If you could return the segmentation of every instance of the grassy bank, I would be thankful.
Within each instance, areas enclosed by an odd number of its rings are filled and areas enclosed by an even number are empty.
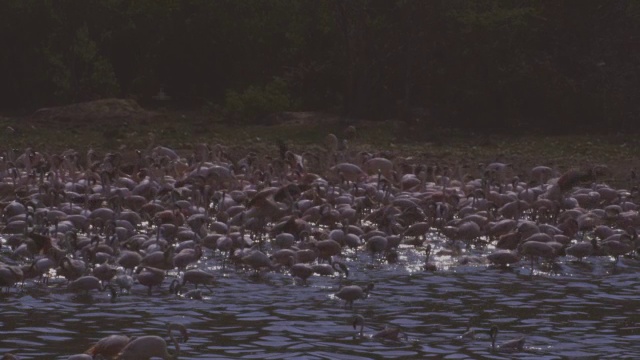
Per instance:
[[[433,130],[428,132],[397,122],[344,121],[334,116],[311,113],[291,113],[270,121],[270,125],[239,126],[235,123],[218,119],[204,113],[172,111],[160,111],[141,116],[127,116],[99,118],[70,118],[52,116],[0,117],[0,138],[3,150],[14,148],[21,150],[29,146],[39,151],[56,152],[73,148],[83,154],[89,148],[101,151],[120,151],[126,154],[137,149],[147,149],[156,145],[165,145],[188,153],[194,143],[222,144],[229,147],[231,155],[243,156],[249,149],[273,155],[277,154],[276,139],[282,139],[294,151],[324,152],[324,138],[331,132],[341,137],[346,125],[355,125],[357,132],[355,138],[349,142],[349,152],[386,150],[393,154],[412,157],[411,161],[432,164],[441,164],[453,167],[463,164],[468,172],[478,171],[479,164],[497,161],[513,163],[515,173],[524,177],[532,166],[547,165],[562,171],[572,167],[585,167],[595,165],[606,165],[610,171],[603,180],[622,186],[628,186],[631,169],[637,168],[640,162],[637,155],[640,145],[640,140],[634,136],[625,134],[609,135],[544,136],[540,135],[476,135],[459,131]]]

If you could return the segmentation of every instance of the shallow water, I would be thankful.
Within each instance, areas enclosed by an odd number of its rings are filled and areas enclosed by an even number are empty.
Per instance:
[[[363,252],[348,262],[351,273],[348,279],[313,276],[306,285],[295,283],[286,272],[263,273],[258,277],[232,267],[221,268],[220,256],[207,251],[199,266],[215,273],[219,279],[211,291],[204,289],[204,300],[188,299],[169,294],[168,288],[173,272],[150,298],[145,288],[136,284],[131,292],[113,300],[108,292],[88,295],[69,293],[63,279],[52,279],[49,286],[29,281],[23,290],[16,289],[0,294],[2,305],[0,353],[12,352],[24,359],[64,359],[72,354],[81,353],[102,337],[113,334],[165,336],[167,322],[183,323],[190,331],[189,341],[181,344],[181,359],[305,359],[512,358],[529,359],[606,358],[632,358],[640,356],[639,299],[640,281],[637,275],[640,265],[637,260],[622,259],[616,268],[609,257],[590,258],[581,264],[567,258],[559,258],[553,272],[536,270],[532,276],[527,260],[508,270],[496,269],[486,265],[455,265],[456,260],[446,256],[433,258],[442,269],[434,273],[422,272],[423,252],[412,247],[401,247],[399,264],[380,263]],[[469,320],[475,330],[488,330],[493,323],[500,327],[497,344],[522,335],[527,337],[524,351],[516,354],[493,351],[488,334],[478,333],[475,340],[463,341],[459,337],[466,329]],[[343,301],[333,296],[341,284],[364,285],[371,280],[376,285],[368,299],[356,301],[352,309],[345,309]],[[409,339],[396,342],[372,339],[371,334],[387,325],[400,326]],[[351,324],[355,314],[362,314],[367,320],[364,337],[356,336]]]

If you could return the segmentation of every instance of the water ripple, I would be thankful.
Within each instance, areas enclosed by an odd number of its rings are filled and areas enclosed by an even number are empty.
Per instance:
[[[28,284],[23,290],[0,294],[3,305],[1,325],[0,353],[12,351],[26,358],[62,359],[85,350],[102,337],[112,334],[139,336],[146,334],[164,336],[166,323],[177,322],[189,327],[191,338],[182,348],[182,359],[267,359],[271,358],[314,359],[497,358],[510,358],[514,355],[492,352],[488,334],[484,333],[493,323],[501,326],[497,344],[524,334],[527,347],[516,357],[525,359],[624,358],[640,356],[640,329],[637,312],[637,293],[640,283],[635,273],[638,265],[629,260],[613,275],[609,258],[590,259],[590,267],[560,261],[561,273],[557,275],[542,272],[531,274],[526,262],[512,270],[503,270],[482,266],[464,266],[434,273],[411,270],[420,259],[415,249],[401,249],[405,259],[414,259],[414,264],[371,264],[370,257],[362,256],[350,264],[354,275],[347,280],[327,277],[311,277],[306,286],[296,285],[286,273],[267,273],[258,278],[228,269],[218,276],[218,283],[199,301],[168,294],[168,283],[151,297],[137,284],[130,295],[123,295],[112,302],[108,293],[72,294],[62,291],[59,284]],[[372,280],[376,284],[368,298],[355,302],[353,309],[344,309],[344,302],[332,296],[342,283],[363,285]],[[405,341],[381,341],[370,337],[385,326],[398,326],[409,338]],[[364,338],[359,338],[351,324],[355,314],[361,314],[367,319]],[[468,323],[476,332],[475,340],[457,341],[466,330]],[[219,260],[209,259],[199,266],[223,272],[215,263]]]

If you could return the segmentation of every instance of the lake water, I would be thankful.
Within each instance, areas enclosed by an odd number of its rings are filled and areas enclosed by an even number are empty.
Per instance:
[[[440,268],[436,273],[422,271],[424,251],[402,246],[398,264],[383,263],[362,252],[347,261],[351,273],[348,279],[312,276],[306,285],[295,283],[286,272],[267,272],[257,277],[244,270],[227,267],[223,272],[219,255],[207,251],[199,266],[217,275],[217,282],[210,292],[204,288],[202,300],[187,299],[168,293],[172,272],[160,288],[148,297],[146,289],[137,283],[131,292],[112,301],[109,292],[92,292],[89,296],[67,292],[65,280],[53,278],[49,285],[28,281],[23,290],[16,289],[0,294],[2,304],[0,354],[12,352],[24,359],[64,359],[73,354],[81,353],[102,337],[114,334],[165,336],[167,322],[183,323],[190,331],[189,341],[181,345],[181,359],[455,359],[474,358],[565,359],[640,358],[639,296],[640,290],[639,261],[623,258],[615,268],[610,257],[591,257],[581,264],[567,258],[559,258],[552,272],[537,268],[532,276],[529,262],[524,260],[508,271],[484,265],[457,265],[457,259],[443,256],[433,258]],[[522,335],[527,336],[524,351],[516,353],[493,352],[488,334],[478,333],[475,339],[463,341],[460,337],[470,320],[475,330],[488,330],[493,323],[500,327],[497,344]],[[367,299],[355,301],[353,309],[345,309],[344,302],[333,295],[342,283],[364,285],[374,281],[375,287]],[[397,342],[372,339],[371,334],[386,325],[399,326],[408,338]],[[358,337],[351,324],[356,313],[366,317],[365,337]],[[476,250],[476,255],[486,254],[490,249]]]

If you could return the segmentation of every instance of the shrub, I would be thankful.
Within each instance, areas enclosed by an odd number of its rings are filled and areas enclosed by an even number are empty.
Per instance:
[[[282,78],[276,77],[269,83],[263,86],[251,85],[241,92],[233,90],[228,90],[225,95],[224,110],[225,114],[231,119],[236,120],[241,120],[247,122],[254,122],[261,119],[270,114],[277,112],[285,111],[290,109],[292,104],[290,97],[288,85]]]

